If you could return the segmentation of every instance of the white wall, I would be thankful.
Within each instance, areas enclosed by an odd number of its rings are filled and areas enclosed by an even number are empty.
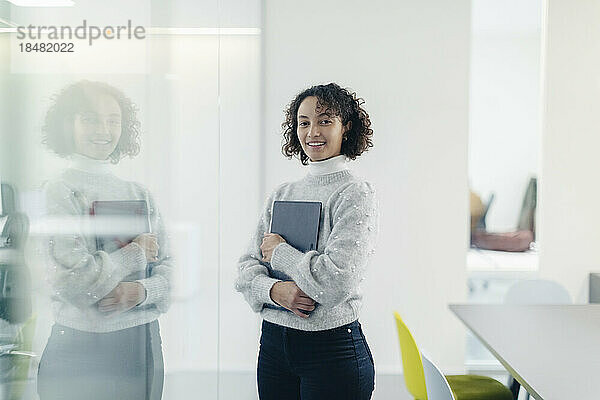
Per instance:
[[[598,205],[600,174],[598,151],[600,147],[600,136],[598,132],[600,125],[600,54],[597,47],[600,42],[600,25],[597,20],[600,13],[600,0],[585,0],[574,2],[563,0],[547,0],[547,29],[545,33],[544,96],[542,181],[540,187],[540,239],[541,243],[540,272],[542,276],[559,281],[566,286],[577,301],[588,301],[588,272],[600,272],[600,259],[597,248],[600,241],[600,209]]]
[[[462,370],[464,362],[464,329],[447,308],[447,303],[464,301],[466,296],[467,198],[468,67],[470,2],[466,1],[356,1],[302,2],[273,0],[265,2],[264,33],[265,128],[264,139],[267,192],[277,184],[300,176],[304,173],[298,161],[288,161],[280,153],[280,125],[283,119],[283,108],[298,91],[312,84],[334,81],[353,89],[364,98],[373,123],[375,147],[353,164],[354,169],[376,185],[381,206],[381,224],[379,244],[364,286],[365,303],[361,319],[373,351],[379,373],[400,371],[400,358],[392,312],[397,309],[404,317],[422,348],[427,349],[445,370]]]
[[[516,228],[524,195],[530,176],[537,176],[539,169],[539,155],[541,151],[540,108],[540,75],[542,0],[512,0],[499,2],[494,0],[473,0],[472,5],[472,27],[470,85],[469,174],[471,187],[486,203],[491,193],[495,193],[495,199],[486,219],[488,231],[510,231]]]

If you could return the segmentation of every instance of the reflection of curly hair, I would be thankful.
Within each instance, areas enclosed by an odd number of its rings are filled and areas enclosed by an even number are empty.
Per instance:
[[[43,143],[60,156],[68,156],[75,151],[73,135],[73,128],[75,115],[82,112],[94,111],[90,99],[100,94],[106,94],[112,96],[119,104],[121,111],[121,125],[122,133],[118,144],[109,157],[112,163],[117,163],[127,155],[132,157],[138,154],[140,149],[139,137],[140,133],[140,123],[137,117],[137,106],[118,89],[105,83],[83,80],[70,85],[64,88],[52,98],[52,104],[47,112],[42,130],[43,134]]]
[[[362,107],[364,100],[356,97],[355,93],[334,83],[330,83],[326,85],[319,85],[308,88],[297,95],[288,106],[285,112],[286,118],[282,125],[284,141],[282,148],[283,154],[289,158],[298,157],[304,165],[308,164],[309,157],[304,152],[297,135],[298,122],[297,117],[299,106],[305,98],[313,96],[317,97],[317,108],[321,109],[333,116],[338,116],[344,126],[350,122],[350,129],[346,132],[340,153],[353,160],[373,146],[372,139],[373,132],[368,114]]]

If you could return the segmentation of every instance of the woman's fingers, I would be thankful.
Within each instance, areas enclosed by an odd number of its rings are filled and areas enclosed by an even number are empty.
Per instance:
[[[308,312],[312,312],[315,308],[315,306],[310,306],[300,305],[297,307],[299,310],[303,310]]]
[[[118,299],[114,298],[104,298],[98,303],[98,307],[101,311],[104,308],[116,306],[119,302]]]
[[[118,308],[118,304],[110,304],[112,305],[99,306],[99,311],[102,312],[106,313],[107,312],[112,312],[117,310]]]
[[[105,297],[98,302],[98,305],[101,306],[113,304],[119,303],[118,302],[117,298],[113,297]]]
[[[300,291],[300,293],[298,293],[298,302],[306,303],[310,304],[314,304],[315,302],[314,300],[304,293]]]
[[[314,300],[313,300],[309,298],[299,298],[295,303],[299,305],[311,306],[315,304]]]
[[[299,311],[299,309],[293,309],[292,312],[296,315],[302,318],[307,318],[310,316],[307,314],[302,313],[304,312]]]

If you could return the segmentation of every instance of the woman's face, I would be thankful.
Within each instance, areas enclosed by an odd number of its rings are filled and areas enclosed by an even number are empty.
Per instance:
[[[299,107],[297,115],[297,135],[303,150],[311,161],[321,161],[341,154],[341,148],[344,134],[347,129],[343,126],[339,117],[329,115],[321,108],[317,108],[317,97],[311,96],[304,99]]]
[[[121,110],[117,101],[111,96],[107,94],[94,94],[90,100],[91,108],[89,111],[81,112],[76,114],[74,120],[74,141],[76,153],[95,159],[102,160],[106,160],[118,145],[122,130],[121,125]]]

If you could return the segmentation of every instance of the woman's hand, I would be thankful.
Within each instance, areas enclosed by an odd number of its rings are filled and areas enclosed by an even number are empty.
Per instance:
[[[146,291],[143,285],[138,282],[120,282],[111,292],[98,302],[98,310],[104,313],[115,313],[124,312],[143,302],[146,298]]]
[[[158,260],[158,253],[159,247],[156,235],[149,233],[145,233],[138,236],[132,241],[141,247],[144,251],[147,262],[154,262]]]
[[[291,311],[296,315],[302,318],[307,318],[310,316],[299,310],[302,310],[310,312],[315,309],[315,301],[309,297],[292,281],[280,281],[273,285],[270,292],[271,299],[276,303],[285,308]]]
[[[262,243],[260,247],[263,257],[262,261],[267,262],[271,262],[272,254],[275,247],[281,243],[285,243],[286,242],[280,235],[271,233],[264,233]]]

